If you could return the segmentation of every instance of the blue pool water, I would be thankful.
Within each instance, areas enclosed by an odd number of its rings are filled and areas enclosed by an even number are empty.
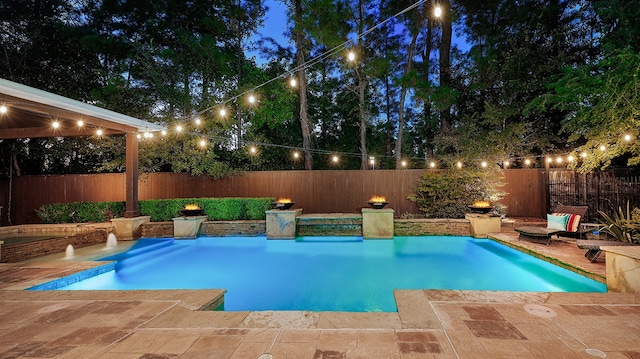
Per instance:
[[[233,311],[246,310],[301,310],[324,311],[396,311],[393,289],[460,289],[465,290],[606,292],[605,285],[525,254],[488,239],[476,239],[469,237],[429,237],[397,237],[393,240],[364,240],[360,237],[304,237],[297,240],[268,240],[264,237],[201,237],[196,240],[142,239],[127,252],[105,259],[116,260],[115,269],[61,288],[61,290],[199,289],[226,289],[224,309]]]

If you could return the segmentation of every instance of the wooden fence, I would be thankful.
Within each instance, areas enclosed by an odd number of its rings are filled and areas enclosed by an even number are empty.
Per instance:
[[[287,197],[296,202],[295,208],[302,208],[305,213],[358,213],[372,195],[385,196],[397,217],[407,213],[414,214],[418,212],[417,208],[408,198],[424,170],[378,170],[360,171],[324,170],[320,171],[281,171],[247,172],[241,175],[217,180],[204,176],[196,177],[185,174],[165,173],[153,173],[141,176],[139,182],[139,199],[151,199],[193,197]],[[60,202],[99,201],[125,201],[125,174],[93,174],[89,175],[26,176],[14,177],[12,187],[11,224],[41,223],[34,210],[44,204]],[[543,217],[547,210],[546,195],[546,175],[542,169],[512,169],[504,171],[506,185],[504,189],[508,194],[501,202],[507,206],[507,215],[514,217]],[[8,181],[0,181],[0,205],[5,206],[2,215],[2,225],[8,225]]]

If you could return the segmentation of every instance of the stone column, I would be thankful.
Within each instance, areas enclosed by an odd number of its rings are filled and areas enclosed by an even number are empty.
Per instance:
[[[297,217],[302,214],[302,209],[282,210],[275,209],[266,211],[266,229],[267,239],[296,239],[296,233]]]
[[[394,237],[394,209],[382,209],[362,208],[362,226],[363,238],[368,239],[388,239]]]
[[[476,238],[487,238],[489,233],[501,233],[501,217],[489,214],[481,214],[469,213],[465,214],[465,218],[470,221],[470,231],[472,236]]]

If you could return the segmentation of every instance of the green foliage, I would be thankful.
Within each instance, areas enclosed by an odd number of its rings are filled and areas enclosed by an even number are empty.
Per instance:
[[[494,204],[506,194],[499,189],[504,185],[502,173],[498,171],[484,170],[472,168],[455,169],[440,171],[426,171],[417,185],[413,194],[407,198],[415,203],[422,214],[429,218],[464,218],[464,214],[469,211],[467,206],[478,200],[486,200]]]
[[[165,221],[170,221],[174,218],[180,216],[180,211],[188,204],[196,204],[204,210],[204,214],[211,220],[229,221],[234,220],[265,220],[265,211],[271,209],[275,199],[270,197],[263,198],[188,198],[166,199],[140,200],[139,205],[140,215],[149,216],[152,222]],[[57,203],[44,205],[35,211],[44,223],[73,223],[104,222],[117,217],[122,217],[125,211],[125,202],[76,202],[72,203]]]
[[[211,220],[222,220],[227,221],[245,219],[246,205],[246,200],[243,198],[212,198],[210,199],[204,199],[203,207],[205,214]]]
[[[273,205],[272,205],[275,199],[273,198],[251,198],[246,201],[246,219],[253,220],[265,219],[265,211],[271,209]]]
[[[44,205],[37,209],[36,212],[40,219],[46,223],[77,223],[104,222],[116,217],[120,217],[124,214],[125,208],[125,202],[75,202],[71,203],[57,203]]]
[[[634,208],[632,212],[630,209],[630,202],[627,202],[626,211],[621,207],[611,216],[600,210],[599,213],[602,218],[599,220],[601,224],[606,225],[603,231],[609,234],[613,237],[622,242],[635,243],[640,244],[640,208]]]

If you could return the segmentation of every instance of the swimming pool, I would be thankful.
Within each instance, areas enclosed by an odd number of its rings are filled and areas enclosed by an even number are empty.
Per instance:
[[[606,292],[605,285],[520,252],[488,239],[477,239],[469,237],[430,236],[426,237],[396,237],[392,240],[364,240],[360,237],[304,237],[297,240],[268,240],[264,237],[201,237],[195,240],[153,239],[141,239],[127,252],[103,259],[116,260],[115,269],[64,287],[59,290],[203,289],[207,288],[226,289],[224,309],[233,311],[248,310],[296,310],[361,312],[366,311],[396,311],[393,289],[460,289],[465,290]]]

